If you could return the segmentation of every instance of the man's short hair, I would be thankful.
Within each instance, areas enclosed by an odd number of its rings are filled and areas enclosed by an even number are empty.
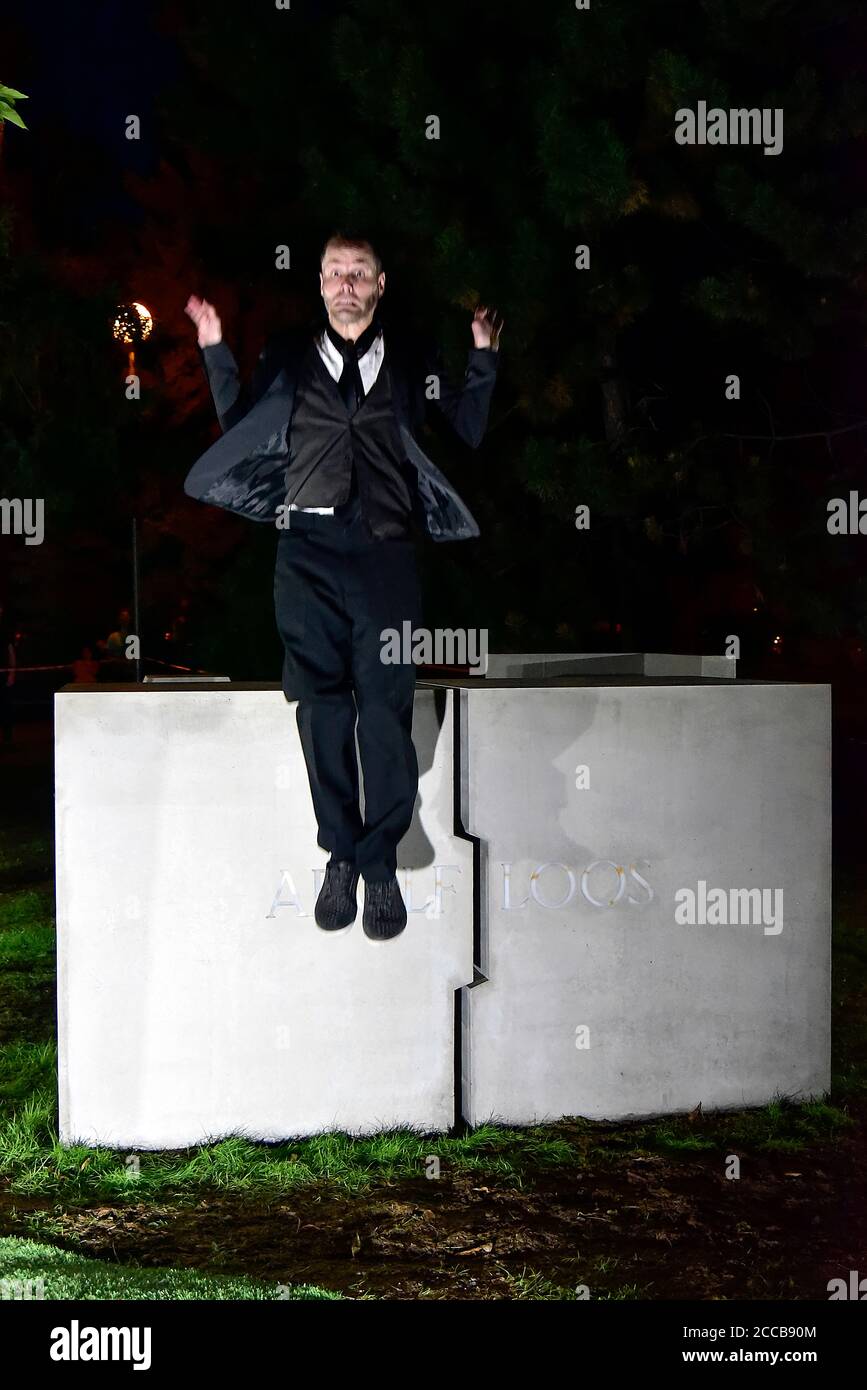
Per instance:
[[[375,272],[377,276],[383,271],[382,260],[370,240],[362,235],[352,235],[344,232],[336,231],[329,236],[323,246],[320,256],[320,267],[321,267],[328,249],[333,246],[357,248],[367,251],[371,256],[374,262]]]

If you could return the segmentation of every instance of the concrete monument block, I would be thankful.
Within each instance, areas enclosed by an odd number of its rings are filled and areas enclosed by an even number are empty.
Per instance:
[[[464,991],[464,1114],[473,1125],[494,1118],[522,1124],[571,1114],[614,1119],[690,1109],[762,1105],[779,1093],[806,1098],[826,1090],[830,1077],[830,694],[828,686],[707,683],[542,689],[479,687],[468,681],[463,692],[465,826],[481,842],[484,882],[479,965],[486,980]],[[696,901],[691,925],[688,891]]]
[[[371,942],[361,931],[361,884],[358,921],[343,933],[318,930],[311,913],[327,857],[316,845],[316,828],[294,715],[279,689],[88,688],[64,690],[56,696],[56,786],[60,1132],[63,1141],[141,1149],[185,1146],[234,1132],[272,1140],[325,1130],[372,1132],[400,1125],[443,1131],[454,1122],[455,990],[472,979],[472,893],[453,890],[471,877],[472,847],[453,836],[452,721],[444,718],[445,692],[418,692],[416,714],[421,776],[417,821],[404,843],[416,851],[401,882],[413,910],[399,942]]]
[[[421,778],[415,820],[398,853],[409,924],[395,941],[371,942],[356,923],[344,933],[322,933],[311,915],[324,868],[293,712],[278,687],[70,687],[55,698],[61,1140],[139,1149],[184,1146],[236,1132],[267,1140],[341,1128],[358,1134],[399,1126],[445,1131],[456,1117],[524,1124],[571,1115],[616,1119],[690,1109],[758,1105],[778,1095],[819,1095],[830,1081],[830,691],[825,687],[646,674],[654,659],[641,656],[641,672],[566,676],[422,682],[417,689],[414,728]]]

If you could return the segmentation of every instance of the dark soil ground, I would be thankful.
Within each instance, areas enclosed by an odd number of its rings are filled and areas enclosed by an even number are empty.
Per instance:
[[[592,1298],[709,1299],[827,1299],[827,1280],[867,1266],[867,1115],[861,1110],[847,1136],[798,1156],[775,1154],[742,1158],[740,1180],[727,1180],[719,1153],[678,1157],[628,1155],[575,1171],[548,1173],[523,1191],[464,1174],[376,1187],[359,1196],[326,1189],[322,1184],[264,1200],[214,1193],[191,1204],[158,1203],[59,1207],[52,1203],[0,1192],[0,1234],[40,1236],[86,1255],[142,1265],[204,1268],[288,1283],[314,1283],[356,1297],[365,1294],[394,1299],[512,1299],[544,1292],[540,1279],[564,1291],[585,1283]],[[595,1141],[628,1139],[628,1130],[597,1126]],[[553,1129],[569,1137],[568,1123]]]

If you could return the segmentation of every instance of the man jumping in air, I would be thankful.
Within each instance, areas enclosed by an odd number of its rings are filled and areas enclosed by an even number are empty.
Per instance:
[[[383,330],[377,309],[387,281],[379,257],[369,241],[337,234],[329,238],[320,257],[320,289],[327,319],[313,341],[299,339],[262,351],[250,392],[245,392],[213,304],[191,295],[185,310],[194,322],[223,435],[195,464],[184,483],[187,495],[279,528],[274,595],[277,624],[284,646],[283,689],[287,700],[298,700],[296,716],[322,848],[331,854],[315,909],[315,922],[324,930],[341,930],[356,920],[358,876],[365,882],[363,929],[369,938],[384,940],[400,934],[408,919],[396,877],[397,847],[410,825],[418,787],[418,765],[411,734],[416,667],[382,662],[382,631],[421,624],[421,604],[411,518],[436,541],[477,537],[479,529],[465,504],[416,442],[428,397],[434,400],[465,444],[478,448],[487,427],[502,319],[493,309],[478,307],[471,323],[473,342],[463,383],[457,389],[445,379],[438,362]],[[355,742],[356,725],[364,792],[362,820]]]

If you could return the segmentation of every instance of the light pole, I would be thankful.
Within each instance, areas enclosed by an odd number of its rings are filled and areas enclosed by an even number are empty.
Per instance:
[[[128,374],[135,374],[135,346],[149,337],[153,328],[153,317],[145,305],[139,302],[118,306],[113,326],[113,337],[128,346]]]
[[[128,347],[128,376],[135,376],[135,346],[149,337],[153,327],[153,317],[145,305],[139,302],[118,306],[113,326],[113,338]],[[139,580],[137,519],[132,517],[132,575],[133,597],[133,625],[137,642],[136,673],[136,683],[141,683],[141,636],[139,606]]]

